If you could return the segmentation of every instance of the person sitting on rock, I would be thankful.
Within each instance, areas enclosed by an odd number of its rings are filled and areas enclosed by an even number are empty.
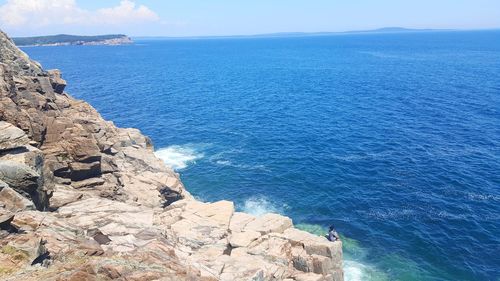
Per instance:
[[[336,231],[334,227],[334,225],[331,225],[329,229],[328,236],[329,237],[327,237],[329,241],[334,242],[340,240],[340,237]]]

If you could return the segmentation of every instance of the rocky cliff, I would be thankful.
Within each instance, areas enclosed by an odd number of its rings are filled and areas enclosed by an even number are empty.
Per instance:
[[[341,242],[332,243],[323,238],[295,229],[289,218],[274,214],[257,217],[235,211],[233,203],[226,201],[204,203],[197,201],[186,191],[177,174],[155,157],[151,141],[135,129],[122,129],[105,120],[87,103],[74,99],[64,91],[66,84],[58,70],[46,71],[16,47],[4,33],[0,32],[0,279],[5,280],[327,280],[343,280]]]

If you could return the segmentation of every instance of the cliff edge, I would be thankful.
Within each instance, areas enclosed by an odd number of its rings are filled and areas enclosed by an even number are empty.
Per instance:
[[[233,203],[226,201],[207,203],[196,201],[185,189],[178,175],[154,156],[152,142],[137,130],[117,128],[112,122],[106,121],[87,103],[74,99],[64,91],[66,84],[58,70],[46,71],[16,47],[12,41],[0,30],[0,279],[5,280],[326,280],[343,280],[341,242],[330,242],[324,238],[295,229],[290,218],[274,214],[257,217],[235,211]]]

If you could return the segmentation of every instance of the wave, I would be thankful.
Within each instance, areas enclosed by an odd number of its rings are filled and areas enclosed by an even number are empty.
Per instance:
[[[406,60],[421,61],[431,60],[435,60],[437,57],[427,54],[414,54],[411,56],[392,53],[382,52],[359,51],[359,53],[371,56],[382,59]]]
[[[371,209],[367,211],[362,211],[359,213],[363,213],[368,215],[366,216],[379,220],[411,219],[422,215],[421,213],[416,210],[405,208],[386,208],[384,209]]]
[[[246,170],[256,170],[269,171],[265,165],[259,164],[253,165],[255,164],[250,164],[238,163],[229,159],[234,159],[239,157],[239,155],[244,151],[241,149],[235,149],[237,148],[217,153],[209,157],[209,161],[217,165],[222,166],[231,167]]]
[[[491,194],[485,194],[475,193],[469,192],[468,194],[467,192],[467,197],[469,200],[478,201],[500,201],[500,197],[499,195]]]
[[[203,153],[199,151],[195,145],[191,144],[184,145],[174,145],[159,149],[155,153],[156,156],[164,161],[165,164],[175,170],[179,170],[187,168],[189,164],[197,163],[195,161],[205,157]]]
[[[373,266],[353,260],[345,259],[344,262],[344,277],[345,281],[385,281],[390,279],[386,275]]]
[[[255,196],[248,199],[244,201],[241,211],[258,217],[268,213],[273,213],[284,214],[285,209],[289,207],[285,204],[279,206],[275,203],[271,202],[267,197],[261,196]]]
[[[232,161],[228,160],[216,160],[215,162],[217,165],[226,166],[242,169],[249,170],[259,170],[268,171],[268,169],[263,165],[253,165],[241,164],[233,163]]]
[[[331,154],[330,157],[336,160],[338,160],[348,162],[353,162],[367,160],[371,160],[380,159],[384,157],[392,155],[394,153],[391,151],[383,151],[385,152],[371,153],[363,153],[347,155],[343,155]]]

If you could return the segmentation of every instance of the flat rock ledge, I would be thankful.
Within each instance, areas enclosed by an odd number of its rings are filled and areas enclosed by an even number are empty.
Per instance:
[[[154,156],[152,142],[135,129],[122,129],[103,119],[89,104],[74,99],[64,91],[66,84],[58,70],[46,71],[16,47],[8,37],[0,31],[0,280],[7,280],[254,280],[343,281],[342,258],[342,243],[328,240],[294,228],[291,219],[277,214],[268,214],[258,217],[235,211],[234,204],[228,201],[206,203],[195,200],[185,189],[178,175]]]

